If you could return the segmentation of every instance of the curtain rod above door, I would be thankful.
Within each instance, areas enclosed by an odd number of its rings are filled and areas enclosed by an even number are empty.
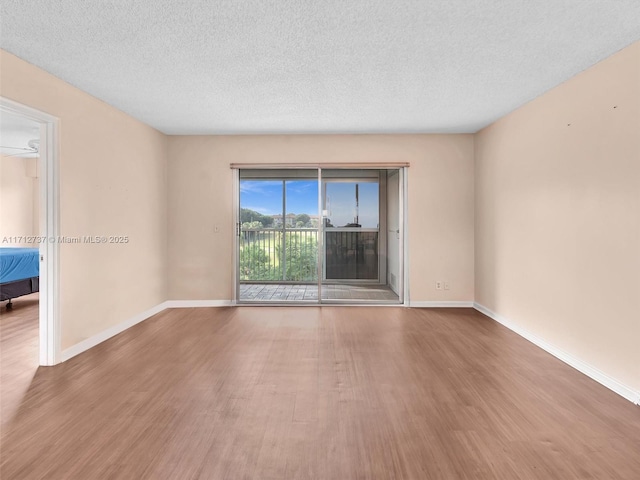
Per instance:
[[[359,163],[268,163],[264,164],[256,163],[230,163],[230,169],[319,169],[382,169],[396,169],[411,166],[408,162],[363,162]]]

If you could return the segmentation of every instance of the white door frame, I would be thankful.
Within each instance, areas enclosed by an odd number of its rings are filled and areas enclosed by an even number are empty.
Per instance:
[[[61,354],[59,300],[59,186],[58,175],[59,143],[58,139],[59,123],[57,117],[0,96],[0,113],[9,113],[40,123],[40,138],[38,168],[39,199],[40,203],[39,214],[39,222],[40,230],[38,234],[40,258],[39,288],[40,292],[39,309],[39,364],[43,366],[55,365],[60,362]]]
[[[399,168],[400,182],[400,197],[399,228],[401,236],[400,240],[401,256],[399,264],[399,273],[403,280],[399,295],[403,300],[403,306],[410,307],[409,282],[409,267],[410,263],[409,254],[409,246],[408,241],[409,237],[408,224],[408,177],[409,167]]]
[[[233,256],[233,286],[232,305],[238,305],[240,298],[240,268],[239,263],[240,241],[241,228],[240,217],[240,182],[239,169],[232,169],[233,179],[233,229],[232,227],[234,241]]]

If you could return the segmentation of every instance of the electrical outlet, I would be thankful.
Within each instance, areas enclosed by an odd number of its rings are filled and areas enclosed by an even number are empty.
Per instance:
[[[442,281],[437,281],[436,280],[435,285],[436,290],[442,290]]]
[[[450,290],[450,282],[448,281],[444,281],[443,286],[444,284],[444,290]]]

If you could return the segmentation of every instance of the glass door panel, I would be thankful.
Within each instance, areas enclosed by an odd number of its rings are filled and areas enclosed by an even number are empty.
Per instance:
[[[240,170],[239,253],[239,273],[238,302],[273,303],[304,302],[318,302],[318,191],[317,170]]]
[[[370,231],[356,231],[341,229],[337,231],[331,229],[327,229],[325,238],[326,256],[325,280],[378,280],[378,232]]]
[[[277,281],[282,278],[281,267],[282,262],[281,253],[281,233],[278,228],[278,212],[282,212],[283,198],[283,182],[276,180],[257,180],[240,178],[240,221],[239,276],[240,282],[262,282]],[[241,288],[241,300],[243,291]]]
[[[365,228],[379,228],[379,185],[377,181],[369,181],[325,180],[325,195],[324,208],[326,212],[325,226],[331,228],[346,228],[350,227]]]
[[[325,224],[325,280],[370,280],[377,281],[379,277],[378,248],[379,222],[379,183],[374,180],[364,181],[339,179],[341,180],[326,180],[324,208],[326,213]]]
[[[322,292],[322,301],[334,303],[398,303],[398,295],[388,286],[386,270],[387,265],[386,198],[386,170],[322,170],[324,233],[324,254]]]

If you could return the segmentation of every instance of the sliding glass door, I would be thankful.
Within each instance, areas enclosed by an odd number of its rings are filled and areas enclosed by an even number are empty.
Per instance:
[[[239,175],[239,205],[237,231],[237,298],[240,303],[401,303],[403,251],[401,237],[403,212],[401,169],[241,169]]]
[[[239,206],[239,221],[237,226],[238,242],[238,299],[242,302],[256,302],[261,303],[318,302],[318,190],[317,169],[309,170],[241,170],[239,182],[240,201]]]

